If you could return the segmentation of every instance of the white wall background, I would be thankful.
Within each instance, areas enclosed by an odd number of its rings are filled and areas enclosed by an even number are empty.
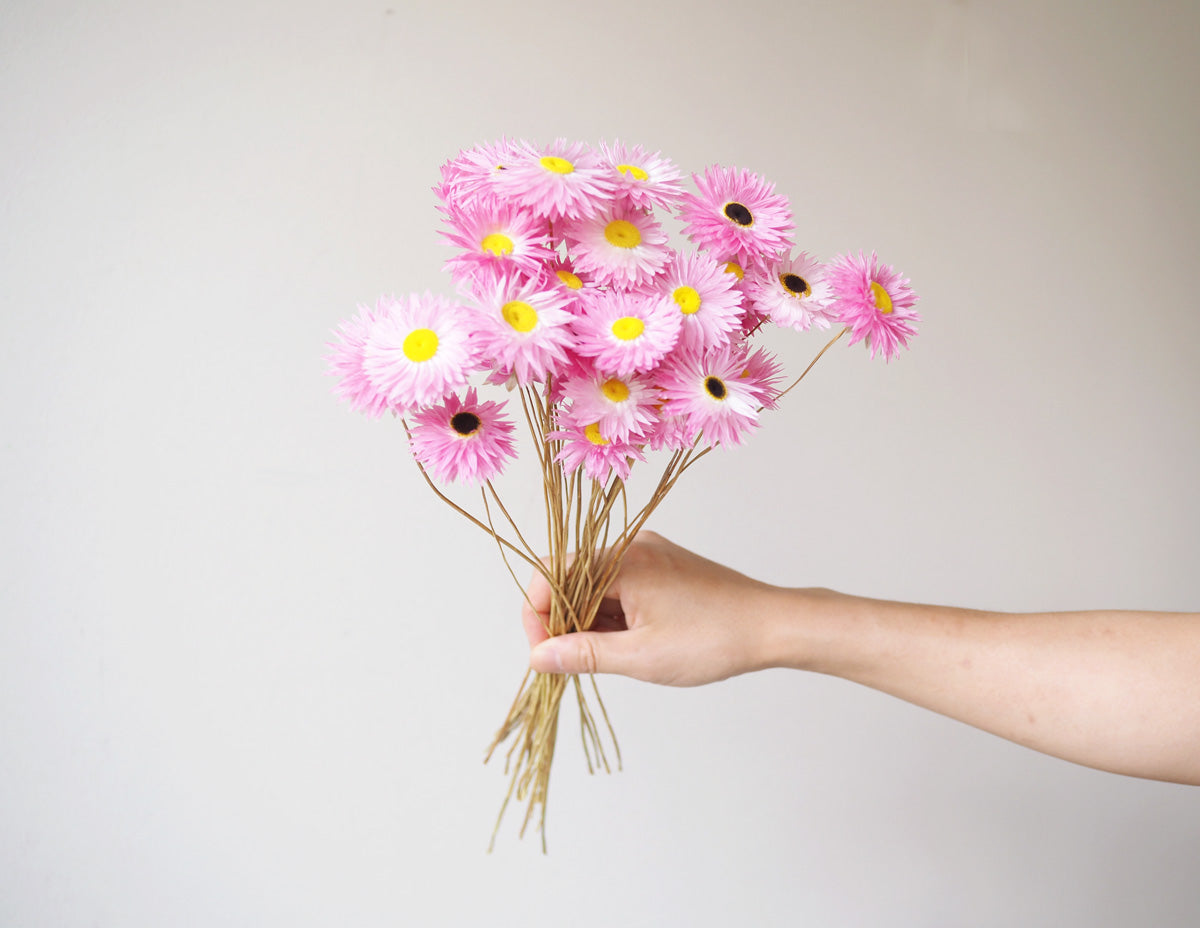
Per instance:
[[[623,774],[588,778],[568,713],[551,795],[548,857],[507,825],[494,855],[483,853],[506,778],[478,762],[525,669],[516,593],[490,542],[432,498],[409,463],[398,425],[357,418],[333,399],[320,355],[331,328],[378,293],[447,288],[431,188],[440,163],[460,148],[498,137],[620,139],[662,150],[689,171],[717,161],[758,170],[793,199],[802,245],[820,254],[875,247],[914,279],[926,323],[911,352],[887,367],[857,349],[835,351],[745,449],[709,457],[678,488],[653,525],[675,540],[766,580],[1009,610],[1106,607],[1200,610],[1197,255],[1200,251],[1200,6],[1182,2],[643,2],[510,4],[477,2],[9,3],[0,12],[0,926],[619,925],[1121,926],[1195,924],[1200,917],[1200,793],[1191,788],[1119,778],[1052,760],[842,681],[777,671],[688,692],[602,679],[627,762]],[[775,339],[790,365],[803,365],[819,343],[799,336]],[[515,478],[509,500],[533,520],[533,487]]]

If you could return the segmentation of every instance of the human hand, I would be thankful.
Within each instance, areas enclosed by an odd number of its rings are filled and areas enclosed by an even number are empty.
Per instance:
[[[551,602],[551,590],[544,577],[536,573],[527,591],[528,600],[523,607],[523,622],[531,647],[531,668],[542,673],[616,673],[655,683],[680,686],[700,685],[768,666],[767,623],[776,589],[692,553],[651,532],[641,531],[630,546],[590,630],[548,638],[545,625]]]

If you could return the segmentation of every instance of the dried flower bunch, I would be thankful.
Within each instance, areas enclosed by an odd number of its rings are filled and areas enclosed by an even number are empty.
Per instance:
[[[339,394],[356,410],[376,418],[388,412],[402,420],[418,469],[438,496],[496,539],[502,557],[516,556],[544,575],[555,595],[546,624],[550,636],[589,628],[630,541],[687,468],[714,447],[739,445],[809,368],[784,389],[782,364],[754,340],[767,323],[801,331],[838,328],[812,364],[843,334],[889,360],[915,335],[916,297],[905,278],[874,255],[841,255],[826,264],[794,246],[790,204],[772,185],[749,171],[713,166],[693,176],[694,192],[685,188],[680,170],[664,156],[633,146],[556,141],[547,146],[503,140],[462,151],[443,166],[437,187],[446,240],[456,251],[445,266],[457,286],[456,300],[433,294],[381,298],[340,325],[327,357]],[[528,674],[487,755],[511,738],[507,766],[512,778],[500,817],[512,797],[528,803],[521,831],[536,817],[544,848],[546,799],[561,698],[569,686],[576,692],[588,767],[610,769],[601,728],[578,676]],[[529,427],[546,501],[546,537],[532,547],[502,502],[492,482],[517,455],[514,418]],[[658,480],[645,503],[631,512],[624,481],[650,454],[662,458]],[[445,495],[438,483],[478,485],[483,507],[474,514]],[[678,219],[691,248],[673,249],[662,219]],[[614,751],[617,745],[593,679],[590,688]],[[481,388],[491,386],[498,399],[480,399]]]

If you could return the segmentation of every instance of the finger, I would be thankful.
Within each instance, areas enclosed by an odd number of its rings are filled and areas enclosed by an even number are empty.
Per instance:
[[[634,632],[607,632],[587,631],[558,636],[542,642],[531,651],[530,667],[536,672],[557,674],[614,673],[635,676],[637,650]]]
[[[549,571],[550,561],[549,557],[541,557],[542,570],[535,569],[526,588],[526,606],[538,613],[549,613],[552,597],[552,592],[550,584],[543,571]]]
[[[530,647],[533,648],[548,637],[547,624],[549,620],[549,613],[541,614],[534,611],[527,602],[523,602],[522,607],[522,625]]]

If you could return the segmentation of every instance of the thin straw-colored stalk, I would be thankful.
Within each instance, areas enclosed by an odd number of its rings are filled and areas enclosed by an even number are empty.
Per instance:
[[[563,443],[546,437],[555,429],[557,409],[547,384],[543,393],[530,386],[518,388],[523,413],[533,441],[542,476],[549,555],[545,562],[537,555],[490,480],[481,491],[486,523],[456,504],[437,488],[419,461],[418,468],[435,494],[467,519],[493,536],[509,573],[533,609],[533,604],[509,563],[507,551],[517,554],[545,579],[551,590],[550,612],[541,619],[549,636],[589,630],[632,542],[683,474],[713,449],[698,438],[692,447],[672,452],[646,502],[632,515],[624,481],[614,476],[605,483],[585,479],[581,469],[565,475],[557,459]],[[618,770],[623,763],[612,723],[593,675],[589,674],[592,694],[604,725],[602,729],[579,675],[543,674],[527,671],[505,718],[486,752],[485,762],[510,738],[504,766],[510,780],[487,848],[492,851],[505,813],[513,799],[526,805],[519,832],[521,837],[535,820],[544,853],[546,849],[546,808],[562,698],[568,685],[573,688],[579,708],[581,742],[589,771],[611,770],[605,742],[610,743]],[[801,374],[779,397],[788,394],[847,330],[843,329],[821,349]],[[493,502],[517,538],[520,547],[497,533],[491,509]],[[612,525],[617,499],[621,501],[620,523]]]
[[[821,358],[849,329],[844,327],[821,349],[804,370],[793,382],[776,397],[777,401],[783,397],[798,385]]]

